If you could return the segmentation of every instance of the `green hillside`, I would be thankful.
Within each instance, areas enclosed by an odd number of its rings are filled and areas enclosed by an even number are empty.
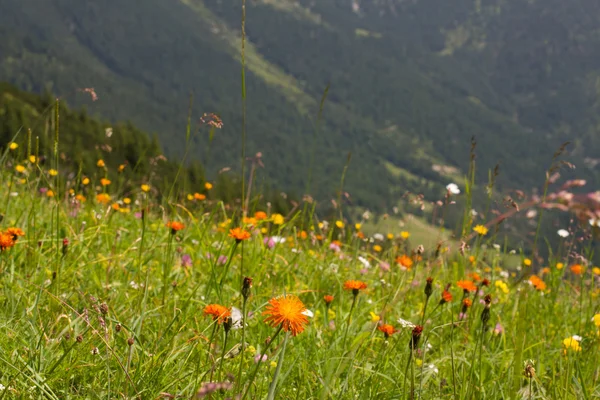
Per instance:
[[[422,193],[429,199],[439,198],[446,183],[457,180],[466,172],[470,138],[477,137],[479,181],[485,180],[490,169],[500,162],[499,185],[504,188],[540,188],[553,151],[568,139],[574,143],[568,156],[578,167],[577,176],[593,180],[598,178],[596,154],[600,148],[596,112],[600,21],[596,17],[599,5],[590,0],[532,2],[523,0],[459,1],[442,5],[433,1],[284,1],[260,0],[247,3],[247,30],[248,155],[261,150],[269,184],[303,193],[309,175],[314,178],[309,192],[325,199],[335,196],[349,152],[352,156],[344,187],[354,204],[382,210],[397,204],[398,197],[407,191]],[[151,0],[93,2],[78,0],[5,0],[0,3],[0,75],[23,89],[63,96],[73,105],[86,104],[90,113],[111,120],[130,120],[147,131],[155,132],[168,155],[183,154],[189,95],[194,94],[193,121],[206,112],[218,112],[225,124],[208,148],[208,134],[194,136],[193,157],[205,163],[210,177],[226,166],[238,171],[241,127],[240,38],[241,2],[185,0],[170,2]],[[313,135],[320,101],[326,87],[330,85],[319,132]],[[92,104],[86,96],[72,94],[85,87],[94,87],[100,99]],[[449,167],[451,174],[434,170],[434,164]]]

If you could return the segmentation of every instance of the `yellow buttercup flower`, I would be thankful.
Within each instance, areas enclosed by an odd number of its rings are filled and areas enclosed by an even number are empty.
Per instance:
[[[100,159],[97,162],[97,167],[101,168],[105,167],[105,163],[104,160]]]
[[[281,225],[284,223],[284,219],[283,215],[279,214],[273,214],[272,217],[273,223],[276,225]]]
[[[593,321],[596,327],[600,327],[600,314],[595,314],[593,317]]]
[[[401,238],[404,239],[408,239],[410,237],[410,233],[407,231],[402,231],[400,234]]]
[[[144,192],[148,192],[150,190],[150,186],[147,184],[142,184],[141,186],[141,190]]]
[[[207,182],[206,181],[205,186],[204,184],[206,190],[210,190],[214,187],[213,186],[211,183]]]
[[[15,165],[15,170],[20,173],[22,173],[27,169],[22,165],[17,165],[16,167]]]
[[[49,197],[54,197],[54,192],[52,190],[48,190],[46,193],[46,196]]]
[[[360,231],[360,230],[362,226],[360,223],[356,223],[355,225],[355,229],[358,231]]]
[[[9,149],[12,150],[16,150],[18,148],[18,144],[14,142],[11,142],[9,146]]]
[[[340,220],[337,220],[335,223],[336,227],[338,227],[340,229],[344,228],[344,222]]]
[[[593,274],[596,275],[600,275],[600,268],[598,267],[593,267],[592,270]]]
[[[556,264],[556,268],[559,270],[563,269],[564,268],[564,264],[560,262]]]
[[[32,155],[30,155],[29,158],[30,163],[36,163],[37,159],[36,156]]]
[[[371,321],[375,323],[378,322],[379,322],[380,318],[378,315],[373,312],[370,312],[371,320]]]
[[[374,244],[373,249],[376,252],[380,252],[382,251],[382,247],[379,245],[375,245]]]
[[[473,229],[475,232],[482,236],[485,236],[488,232],[488,228],[483,225],[476,225]]]
[[[532,260],[528,258],[526,258],[523,260],[523,264],[528,267],[532,265]]]
[[[109,179],[103,178],[100,181],[101,185],[103,186],[107,186],[111,184],[111,181]]]
[[[123,203],[125,204],[129,204],[131,203],[131,199],[126,197],[126,198],[123,199]]]
[[[186,196],[188,201],[190,201],[194,200],[194,196],[191,194],[187,194],[187,196]]]
[[[58,175],[58,171],[54,169],[50,169],[48,172],[48,173],[50,176],[54,176]]]
[[[388,233],[387,235],[387,239],[392,240],[394,237],[395,236],[391,233]]]

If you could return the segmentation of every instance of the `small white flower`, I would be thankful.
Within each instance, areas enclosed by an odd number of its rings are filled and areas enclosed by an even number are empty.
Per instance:
[[[12,197],[18,197],[19,195],[19,193],[17,192],[11,192],[10,195]]]
[[[494,249],[499,250],[500,250],[501,246],[498,244],[493,244]]]
[[[471,210],[471,214],[474,218],[475,217],[478,215],[478,212],[474,209]]]
[[[300,314],[302,314],[310,318],[314,317],[314,313],[311,310],[307,309],[305,310]]]
[[[582,339],[582,337],[578,335],[574,335],[573,334],[572,339],[578,341],[579,343]]]
[[[293,248],[291,251],[294,253],[301,253],[301,250],[299,249]]]
[[[514,249],[510,251],[509,254],[513,255],[516,254],[516,249],[515,251]]]
[[[384,239],[384,238],[383,234],[379,233],[375,233],[373,236],[374,239],[378,241],[383,241]]]
[[[140,285],[134,281],[132,281],[134,280],[130,281],[129,285],[134,289],[136,289],[136,290],[140,288]]]
[[[434,374],[438,374],[439,373],[439,369],[433,364],[429,364],[428,368],[430,368],[428,369],[434,373]]]
[[[241,311],[237,308],[232,306],[231,311],[232,325],[232,329],[237,329],[241,328],[242,324],[242,320],[243,320]]]
[[[503,271],[500,272],[499,275],[504,278],[505,278],[505,279],[509,277],[509,273],[508,272],[503,270]]]
[[[5,386],[1,384],[0,385],[0,391],[4,391],[5,390]]]
[[[367,220],[369,219],[371,215],[369,211],[367,209],[362,215],[362,219]]]
[[[560,237],[565,238],[569,236],[569,232],[567,230],[563,229],[559,229],[557,232],[557,233]]]
[[[397,321],[401,326],[403,328],[413,328],[416,326],[412,322],[405,320],[401,318],[400,317]]]
[[[272,241],[273,239],[274,243],[285,243],[287,239],[285,237],[277,236],[272,236],[271,239]]]
[[[537,211],[532,209],[526,213],[526,218],[531,219],[536,217],[537,215]]]
[[[589,219],[589,224],[593,227],[600,227],[600,219],[596,218],[591,218],[593,219]]]
[[[358,259],[363,265],[366,268],[371,268],[371,264],[370,263],[365,257],[359,256]]]
[[[447,185],[446,188],[450,194],[455,195],[457,195],[461,192],[458,186],[454,183],[451,183]]]

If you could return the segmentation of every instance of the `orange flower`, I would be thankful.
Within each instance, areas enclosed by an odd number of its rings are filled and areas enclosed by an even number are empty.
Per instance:
[[[440,304],[445,304],[443,303],[451,302],[453,298],[452,294],[447,290],[444,290],[442,294],[442,299],[440,300]]]
[[[473,272],[469,274],[469,277],[475,282],[479,282],[481,280],[481,276],[477,273],[475,272]]]
[[[3,251],[15,245],[13,238],[13,236],[7,233],[1,232],[0,235],[0,251]]]
[[[571,272],[572,272],[576,275],[581,275],[584,271],[584,269],[582,265],[578,264],[575,264],[570,267]]]
[[[349,280],[344,283],[344,289],[347,290],[351,290],[355,296],[356,295],[358,294],[360,290],[363,290],[367,288],[367,284],[361,281],[355,280]]]
[[[409,256],[405,255],[401,255],[403,256],[398,256],[395,261],[400,265],[408,269],[410,269],[411,268],[413,264],[413,261]]]
[[[217,321],[220,324],[224,322],[230,315],[231,317],[231,312],[228,308],[218,304],[209,304],[204,308],[203,313],[206,317],[208,315],[212,316],[213,321]]]
[[[230,229],[229,236],[230,237],[235,239],[237,243],[250,238],[251,236],[250,232],[244,230],[241,228],[237,227],[233,229]]]
[[[546,289],[546,285],[544,281],[536,275],[532,275],[529,279],[529,280],[532,284],[537,290],[542,291]]]
[[[256,211],[254,215],[254,218],[257,220],[262,220],[267,219],[267,214],[263,211]]]
[[[305,326],[308,322],[308,318],[303,314],[306,310],[305,306],[297,296],[290,295],[270,299],[269,304],[263,314],[267,316],[264,322],[274,327],[281,326],[284,331],[291,332],[294,337],[299,333],[303,332]]]
[[[167,227],[171,229],[171,233],[174,234],[178,231],[182,230],[186,227],[185,226],[183,223],[176,221],[169,221],[166,225]]]
[[[477,288],[475,284],[472,281],[468,280],[461,280],[457,282],[457,286],[461,288],[466,292],[472,292],[477,290]]]
[[[332,301],[333,303],[334,297],[335,296],[330,295],[326,295],[324,296],[324,300],[326,304],[327,305],[329,305]]]
[[[465,298],[462,302],[462,313],[466,313],[468,309],[468,308],[472,306],[472,300]]]
[[[206,199],[206,196],[203,194],[198,193],[194,193],[193,197],[194,197],[195,200],[201,201]]]
[[[107,186],[111,184],[111,181],[109,179],[103,178],[99,180],[101,181],[100,182],[102,186]]]
[[[386,324],[381,324],[383,325],[379,325],[377,329],[382,332],[383,332],[386,339],[397,331],[395,329],[392,325]]]
[[[103,204],[107,204],[111,199],[110,195],[109,195],[105,193],[100,193],[96,195],[96,198],[97,202]]]
[[[25,236],[25,234],[22,229],[15,227],[9,227],[11,228],[7,228],[6,233],[7,234],[12,236],[13,241],[17,242],[18,237],[23,236]]]

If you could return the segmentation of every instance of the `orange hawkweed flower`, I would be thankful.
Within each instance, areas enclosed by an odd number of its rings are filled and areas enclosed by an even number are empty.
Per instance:
[[[203,313],[206,316],[211,316],[213,320],[218,322],[220,324],[224,322],[231,315],[231,311],[227,307],[217,304],[209,304],[204,308]]]
[[[361,281],[355,280],[349,280],[344,283],[344,289],[347,290],[351,290],[355,296],[358,295],[359,291],[367,288],[367,284]]]
[[[581,275],[584,271],[584,269],[582,265],[578,264],[575,264],[570,267],[571,272],[572,272],[576,275]]]
[[[414,262],[413,261],[410,257],[406,255],[401,255],[403,256],[398,256],[395,261],[400,265],[408,269],[410,269],[412,266]]]
[[[289,332],[294,336],[300,333],[305,329],[305,325],[308,324],[308,318],[303,314],[306,310],[305,306],[299,298],[293,295],[288,295],[270,299],[269,304],[263,314],[268,317],[263,321],[274,327],[281,326],[284,331]]]
[[[481,281],[481,277],[478,273],[474,272],[473,272],[469,274],[469,276],[474,282],[478,282]]]
[[[185,226],[183,223],[176,221],[169,221],[166,225],[167,227],[171,229],[171,233],[174,234],[178,231],[182,230],[186,227]]]
[[[387,324],[383,324],[381,325],[380,325],[376,328],[380,331],[383,332],[386,339],[397,331],[395,329],[392,325]]]
[[[22,229],[15,227],[8,227],[5,233],[12,236],[13,241],[17,242],[18,237],[25,236],[25,234]]]
[[[262,211],[256,211],[254,215],[254,218],[257,220],[263,220],[267,219],[268,216],[267,216],[266,212]]]
[[[7,233],[1,232],[0,233],[0,251],[3,251],[14,246],[15,243],[13,239],[13,236]]]
[[[326,304],[326,305],[330,305],[333,301],[334,300],[334,296],[330,295],[325,295],[324,298],[323,298]]]
[[[453,297],[451,293],[448,290],[444,290],[442,294],[442,299],[441,297],[440,304],[442,304],[447,303],[452,301]]]
[[[477,288],[475,284],[472,281],[468,280],[461,280],[457,282],[457,286],[461,288],[466,292],[473,292],[477,290]]]
[[[532,275],[529,279],[529,280],[534,287],[538,290],[541,291],[545,290],[547,286],[546,285],[544,281],[536,275]]]
[[[244,230],[241,228],[237,227],[233,229],[230,229],[229,236],[230,237],[235,239],[237,243],[250,238],[251,236],[250,232]]]

